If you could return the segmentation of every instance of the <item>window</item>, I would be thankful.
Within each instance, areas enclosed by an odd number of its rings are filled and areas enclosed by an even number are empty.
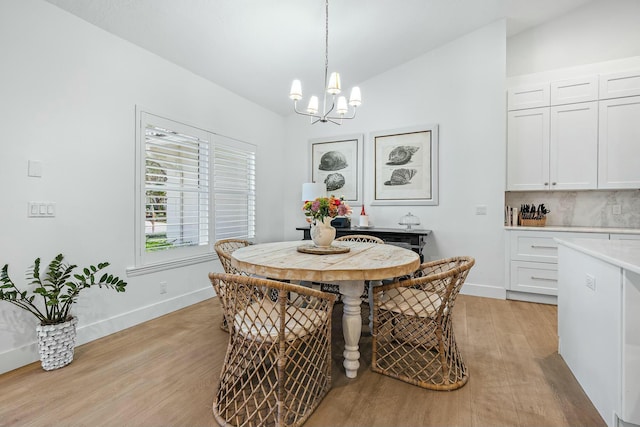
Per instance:
[[[234,238],[250,239],[255,237],[255,148],[251,145],[228,139],[219,138],[213,148],[214,158],[214,177],[213,181],[214,191],[215,223],[215,239]]]
[[[138,152],[136,191],[136,267],[127,270],[130,276],[214,259],[213,241],[223,238],[255,238],[255,150],[254,146],[148,113],[139,111],[138,118]]]

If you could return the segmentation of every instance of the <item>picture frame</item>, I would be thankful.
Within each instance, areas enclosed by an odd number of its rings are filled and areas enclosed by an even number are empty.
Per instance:
[[[374,188],[372,205],[438,205],[438,124],[432,124],[375,132],[371,132],[371,141],[373,145],[374,155],[373,182]]]
[[[353,205],[362,204],[363,196],[363,134],[358,134],[312,139],[310,142],[312,182],[319,182],[327,184],[327,196],[334,195],[338,197],[344,196],[345,200]]]

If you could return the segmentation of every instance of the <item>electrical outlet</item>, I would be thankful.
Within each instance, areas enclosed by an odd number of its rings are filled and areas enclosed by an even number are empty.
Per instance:
[[[478,215],[487,215],[487,206],[485,205],[477,205],[475,208],[475,214]]]
[[[590,289],[594,291],[595,291],[596,281],[596,280],[594,276],[590,274],[586,274],[585,281],[586,286]]]
[[[615,215],[620,215],[621,213],[621,205],[617,204],[612,206],[612,214]]]
[[[160,294],[166,294],[167,292],[167,282],[165,281],[161,281],[160,284]]]

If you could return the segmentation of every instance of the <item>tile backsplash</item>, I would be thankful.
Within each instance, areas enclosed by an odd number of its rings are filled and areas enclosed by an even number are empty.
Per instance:
[[[640,190],[595,190],[591,191],[560,191],[520,192],[505,192],[505,205],[519,208],[523,204],[533,204],[537,206],[542,203],[551,211],[547,216],[547,225],[556,226],[601,227],[630,228],[640,229]]]

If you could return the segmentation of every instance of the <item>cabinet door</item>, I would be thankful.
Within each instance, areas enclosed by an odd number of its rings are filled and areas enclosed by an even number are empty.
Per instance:
[[[582,103],[552,107],[550,121],[550,189],[555,190],[597,189],[598,143],[598,107],[597,102],[586,102]]]
[[[640,167],[638,166],[640,157],[640,96],[600,101],[599,110],[599,128],[598,188],[605,189],[640,188]]]
[[[507,190],[517,191],[526,190],[543,190],[549,188],[549,107],[508,112],[507,175]]]
[[[592,75],[576,78],[551,82],[550,97],[552,106],[583,102],[594,101],[598,100],[598,75]]]
[[[550,106],[550,87],[549,83],[543,83],[541,84],[533,85],[509,89],[507,95],[508,110],[514,110]]]
[[[600,75],[600,80],[599,99],[608,99],[640,95],[640,70],[634,70]]]

